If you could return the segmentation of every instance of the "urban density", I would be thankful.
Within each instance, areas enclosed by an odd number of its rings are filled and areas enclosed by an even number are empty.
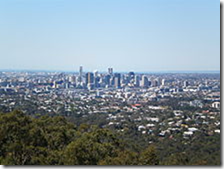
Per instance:
[[[200,132],[200,127],[206,125],[211,126],[206,129],[208,133],[220,133],[220,75],[218,74],[158,74],[144,74],[132,72],[126,73],[114,73],[112,68],[108,68],[108,73],[100,73],[97,71],[84,73],[82,65],[77,73],[39,72],[0,72],[0,89],[1,101],[0,107],[3,112],[12,111],[17,108],[28,114],[43,114],[71,116],[77,113],[84,117],[93,114],[106,114],[107,125],[118,126],[123,130],[127,120],[131,120],[142,134],[154,134],[155,130],[155,126],[159,125],[159,136],[163,136],[167,134],[171,135],[172,132],[182,132],[184,138],[193,135],[195,131]],[[187,113],[186,108],[197,108],[195,112]],[[169,114],[169,118],[165,119],[163,118]],[[166,113],[172,111],[172,114]]]
[[[164,165],[173,165],[171,164],[186,165],[219,164],[220,156],[216,153],[221,150],[219,146],[220,140],[220,73],[137,73],[133,71],[125,73],[120,73],[114,72],[113,68],[108,68],[108,72],[85,72],[81,65],[78,72],[60,72],[38,71],[4,71],[0,72],[0,111],[6,113],[18,110],[34,118],[38,118],[45,115],[54,117],[57,116],[62,116],[77,126],[88,125],[95,125],[101,128],[109,129],[114,132],[119,134],[123,134],[123,140],[131,139],[144,149],[145,146],[154,145],[161,148],[159,157]],[[180,159],[172,163],[170,154],[176,153],[175,160],[179,158],[180,153],[188,152],[195,153],[194,148],[201,144],[201,139],[207,144],[212,144],[218,146],[210,150],[206,150],[207,145],[203,147],[200,153],[208,152],[204,160],[197,159],[200,155],[191,159]],[[181,145],[181,147],[172,150],[165,148],[173,146],[168,144]],[[193,144],[195,140],[199,140],[200,143]],[[206,141],[212,137],[213,142]],[[117,164],[116,162],[111,164]]]

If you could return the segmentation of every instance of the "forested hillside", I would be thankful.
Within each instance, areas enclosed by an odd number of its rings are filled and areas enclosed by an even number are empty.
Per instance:
[[[129,132],[117,132],[113,129],[101,128],[97,125],[81,124],[77,125],[70,122],[63,117],[59,116],[52,117],[48,116],[43,116],[34,118],[26,115],[20,111],[14,111],[10,113],[0,113],[0,164],[5,165],[220,165],[220,135],[207,136],[203,135],[196,135],[191,144],[186,146],[182,142],[181,138],[174,140],[167,139],[161,140],[157,139],[156,143],[150,144],[142,137],[142,139],[135,139],[135,137],[139,137],[131,127],[129,128]]]

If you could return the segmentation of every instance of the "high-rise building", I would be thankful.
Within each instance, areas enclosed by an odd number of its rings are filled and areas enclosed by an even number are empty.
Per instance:
[[[114,76],[114,84],[116,88],[120,88],[121,86],[121,82],[120,84],[121,80],[121,74],[119,73],[115,73]]]
[[[155,87],[157,87],[159,84],[158,80],[156,79],[155,78],[152,82],[152,86]]]
[[[129,80],[130,80],[134,79],[135,75],[135,73],[133,72],[129,72],[128,77],[129,75]]]
[[[138,87],[140,86],[140,78],[137,74],[135,77],[135,86]]]
[[[93,74],[94,72],[94,77],[97,77],[98,75],[98,70],[94,70]]]
[[[115,77],[113,75],[110,79],[110,86],[114,86],[115,82]]]
[[[82,83],[83,73],[83,68],[84,67],[80,66],[79,71],[79,75],[77,81],[81,84]]]
[[[152,84],[152,83],[149,79],[148,82],[149,86],[153,85]]]
[[[81,65],[79,71],[79,76],[81,76],[82,78],[83,72],[83,67]]]
[[[166,81],[164,80],[166,79],[162,79],[162,83],[161,81],[162,84],[160,85],[165,86]]]
[[[106,75],[104,78],[104,82],[106,85],[110,85],[110,80],[111,76],[110,75]]]
[[[94,87],[96,88],[100,87],[100,77],[98,76],[94,76]]]
[[[88,72],[87,74],[86,72],[86,85],[91,84],[95,83],[94,82],[94,76],[92,72]]]
[[[142,77],[142,81],[140,82],[142,82],[141,86],[144,87],[148,87],[149,86],[149,82],[147,77],[144,75]]]
[[[108,74],[111,75],[113,74],[113,68],[108,68]]]

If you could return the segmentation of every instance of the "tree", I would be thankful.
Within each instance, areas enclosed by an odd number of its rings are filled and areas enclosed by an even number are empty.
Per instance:
[[[101,159],[103,159],[107,157],[112,157],[116,156],[117,152],[117,149],[120,148],[120,144],[118,139],[117,139],[115,135],[108,130],[104,129],[96,129],[90,132],[87,132],[81,135],[81,137],[76,140],[72,142],[67,146],[65,151],[64,154],[64,164],[69,165],[97,165]]]
[[[30,117],[26,116],[25,115],[25,114],[20,111],[13,111],[15,112],[5,114],[1,114],[0,119],[0,148],[0,156],[2,156],[3,160],[2,159],[3,164],[12,164],[16,165],[17,164],[22,164],[20,165],[26,164],[29,159],[30,159],[30,155],[32,151],[32,148],[29,143],[30,143],[31,138],[29,136],[29,130],[31,129],[31,125],[32,121]]]
[[[125,150],[123,151],[119,151],[117,152],[117,156],[113,157],[107,157],[104,159],[98,162],[100,163],[97,164],[102,165],[138,165],[139,163],[138,154],[129,150]]]
[[[75,129],[74,125],[67,122],[65,118],[59,117],[51,117],[45,116],[38,119],[31,118],[20,111],[15,111],[10,113],[4,114],[0,114],[0,156],[1,164],[10,165],[15,165],[38,164],[52,164],[50,165],[60,164],[60,159],[62,150],[74,139],[75,135]]]
[[[140,154],[139,163],[141,165],[158,165],[159,163],[159,161],[158,156],[156,150],[154,146],[149,146],[147,149]]]

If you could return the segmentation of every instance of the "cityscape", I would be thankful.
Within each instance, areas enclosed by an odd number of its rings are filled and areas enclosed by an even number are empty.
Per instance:
[[[221,121],[220,108],[220,73],[165,73],[151,74],[137,73],[133,71],[126,73],[122,73],[114,72],[113,68],[108,68],[108,71],[103,73],[97,71],[91,72],[85,72],[84,67],[80,66],[79,72],[72,72],[4,71],[0,72],[0,111],[7,113],[18,110],[31,117],[38,118],[42,116],[63,117],[80,128],[84,125],[90,126],[95,125],[102,129],[108,129],[116,133],[129,144],[134,141],[143,150],[148,146],[153,145],[160,148],[160,154],[156,157],[159,159],[149,163],[140,163],[141,158],[134,162],[125,162],[121,155],[122,162],[98,162],[94,164],[119,165],[138,165],[142,164],[147,165],[198,165],[219,164],[220,140]],[[206,150],[206,146],[200,148],[199,154],[194,152],[194,148],[200,145],[211,144],[215,146],[210,150]],[[86,164],[81,162],[67,162],[66,160],[61,164]],[[173,150],[169,148],[173,144],[182,146]],[[53,165],[56,163],[47,161],[47,164]],[[201,151],[204,155],[199,159]],[[187,156],[181,153],[187,152]],[[173,159],[178,160],[172,163]],[[170,157],[170,153],[175,155]],[[94,163],[88,162],[87,165]],[[46,163],[34,162],[40,164]],[[195,138],[198,142],[194,142]]]
[[[107,167],[126,166],[181,166],[222,166],[222,115],[221,94],[222,86],[221,75],[222,71],[220,63],[222,52],[220,44],[220,21],[223,4],[218,1],[206,0],[138,0],[74,0],[8,0],[0,2],[0,22],[1,26],[0,37],[0,149],[0,165],[12,166],[16,165],[43,166],[53,165],[62,166],[94,166],[99,165]]]
[[[132,71],[128,73],[117,73],[113,72],[113,68],[108,68],[108,72],[102,74],[96,70],[93,72],[85,72],[81,65],[78,73],[44,72],[0,72],[0,88],[1,100],[0,109],[4,112],[8,112],[19,109],[27,114],[35,116],[39,114],[44,115],[48,114],[53,115],[62,115],[67,117],[71,117],[77,115],[84,118],[93,114],[105,115],[104,125],[100,127],[111,126],[115,127],[119,126],[119,131],[124,131],[126,121],[131,121],[142,134],[149,135],[156,135],[160,137],[167,135],[171,136],[175,133],[181,132],[183,138],[191,137],[196,132],[201,132],[209,134],[220,134],[220,74],[191,74],[187,73],[167,74],[146,74],[136,73]]]

